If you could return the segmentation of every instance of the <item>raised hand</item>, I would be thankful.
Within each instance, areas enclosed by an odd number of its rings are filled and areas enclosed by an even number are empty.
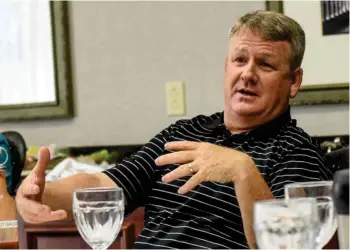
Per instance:
[[[200,142],[182,141],[178,141],[174,142],[170,142],[165,145],[165,148],[175,152],[160,156],[156,160],[156,165],[161,166],[169,164],[183,164],[171,172],[162,177],[162,181],[167,183],[179,178],[190,175],[193,176],[177,191],[181,194],[185,194],[199,184],[206,181],[210,181],[222,183],[226,183],[233,182],[239,179],[245,178],[251,171],[258,171],[252,159],[246,154],[242,152],[228,148],[219,146],[213,144]]]
[[[67,217],[67,212],[63,210],[52,211],[50,207],[42,203],[42,198],[45,187],[45,171],[47,167],[50,160],[50,150],[46,147],[42,147],[39,152],[39,159],[37,163],[29,175],[24,179],[17,192],[16,199],[17,210],[20,214],[24,220],[30,223],[38,223],[63,219]]]

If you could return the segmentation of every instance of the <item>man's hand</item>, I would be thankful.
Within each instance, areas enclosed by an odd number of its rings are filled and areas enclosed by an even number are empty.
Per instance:
[[[49,206],[42,204],[42,197],[45,187],[45,171],[50,160],[50,152],[48,148],[44,147],[39,150],[39,159],[37,163],[31,172],[24,180],[20,186],[17,192],[16,199],[17,209],[20,214],[24,220],[30,223],[39,223],[43,222],[63,219],[67,217],[66,211],[62,210],[52,211]]]
[[[246,154],[242,152],[208,143],[185,141],[178,141],[166,143],[165,148],[171,151],[177,151],[158,157],[155,162],[159,166],[170,164],[184,164],[162,177],[162,181],[167,183],[185,176],[194,175],[177,191],[181,194],[184,194],[194,188],[199,184],[203,182],[210,181],[222,183],[229,183],[244,179],[253,171],[258,171],[252,159]]]

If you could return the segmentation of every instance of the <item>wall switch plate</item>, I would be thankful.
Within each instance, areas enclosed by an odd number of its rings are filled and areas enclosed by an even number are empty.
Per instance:
[[[185,113],[185,97],[184,82],[180,81],[168,81],[170,82],[166,82],[166,92],[167,112],[168,116],[183,116]]]

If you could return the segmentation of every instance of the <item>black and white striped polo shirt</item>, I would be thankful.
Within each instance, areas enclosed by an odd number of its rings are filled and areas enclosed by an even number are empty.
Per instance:
[[[205,142],[232,148],[247,153],[254,161],[275,197],[283,197],[283,186],[288,183],[300,181],[330,180],[333,173],[325,167],[325,160],[319,148],[310,136],[296,126],[296,121],[291,120],[289,108],[284,114],[272,121],[259,127],[252,131],[241,134],[232,134],[225,128],[223,120],[223,113],[217,113],[210,116],[201,115],[189,120],[181,120],[165,129],[157,135],[129,158],[125,159],[115,167],[104,172],[123,189],[127,203],[126,213],[130,213],[139,206],[145,206],[145,227],[135,243],[134,248],[222,248],[249,248],[244,233],[242,219],[233,184],[224,184],[212,182],[204,182],[185,195],[181,195],[176,192],[190,177],[185,177],[166,184],[161,181],[162,176],[176,168],[179,164],[157,167],[154,162],[157,157],[170,152],[164,149],[165,142],[183,140]]]

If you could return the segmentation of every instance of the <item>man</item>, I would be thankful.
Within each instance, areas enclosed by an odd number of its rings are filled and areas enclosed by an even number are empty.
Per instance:
[[[283,197],[283,184],[298,181],[314,181],[331,178],[331,173],[324,166],[324,160],[319,149],[308,135],[296,126],[295,121],[291,119],[288,103],[290,98],[295,97],[302,81],[303,72],[300,67],[305,49],[305,35],[300,25],[290,18],[278,13],[263,11],[256,11],[245,15],[231,28],[224,77],[224,112],[208,116],[201,115],[189,120],[181,120],[165,129],[157,135],[139,151],[113,168],[98,174],[80,174],[45,185],[44,171],[50,156],[47,148],[41,149],[39,161],[31,173],[23,182],[18,191],[16,199],[19,213],[29,222],[35,223],[66,218],[71,216],[71,201],[72,191],[77,188],[94,187],[122,187],[126,200],[126,214],[130,213],[139,206],[145,206],[145,227],[135,244],[134,248],[239,248],[256,247],[252,222],[253,205],[255,201]]]

